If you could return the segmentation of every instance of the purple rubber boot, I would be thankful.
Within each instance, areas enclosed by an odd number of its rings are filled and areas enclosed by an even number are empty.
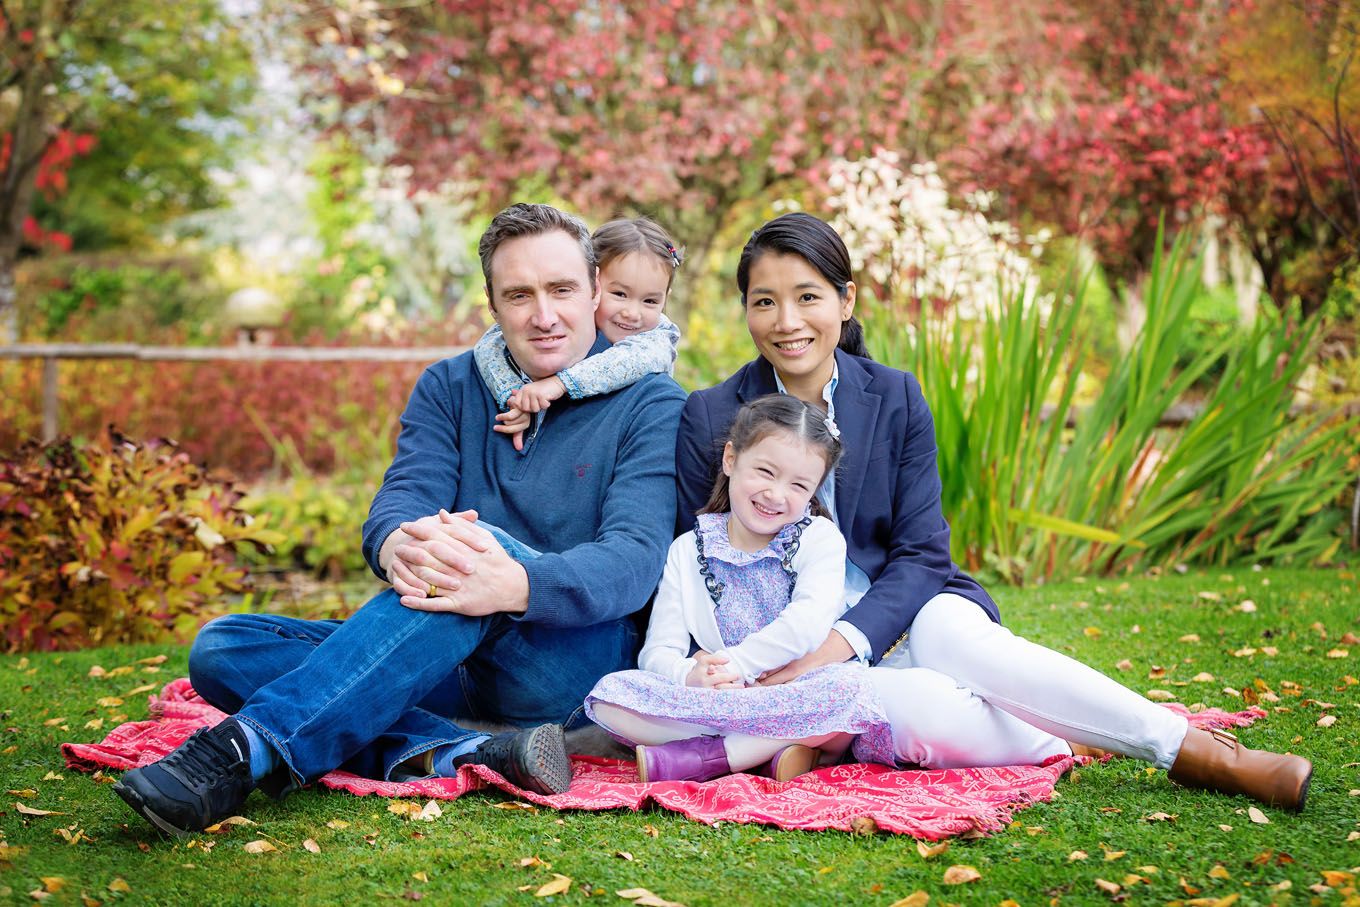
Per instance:
[[[666,781],[705,781],[731,772],[723,740],[720,736],[704,735],[659,745],[637,745],[636,750],[637,769],[642,783]]]

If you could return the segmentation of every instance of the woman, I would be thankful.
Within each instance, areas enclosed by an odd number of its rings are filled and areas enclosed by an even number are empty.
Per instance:
[[[1149,761],[1185,785],[1245,795],[1272,805],[1302,810],[1313,766],[1302,757],[1249,750],[1228,733],[1190,728],[1186,720],[1073,659],[1015,636],[1001,626],[997,607],[981,586],[951,563],[948,526],[942,515],[933,421],[915,377],[869,360],[854,312],[856,292],[846,245],[829,225],[805,213],[778,217],[755,232],[741,254],[737,275],[750,333],[761,355],[719,386],[691,394],[683,412],[677,453],[680,531],[689,531],[711,485],[722,439],[737,407],[766,393],[787,392],[825,410],[845,444],[845,459],[818,492],[847,540],[846,612],[817,651],[761,678],[762,683],[784,683],[817,666],[858,658],[876,666],[871,673],[892,725],[896,760],[932,768],[1035,763],[1051,756],[1108,751]]]

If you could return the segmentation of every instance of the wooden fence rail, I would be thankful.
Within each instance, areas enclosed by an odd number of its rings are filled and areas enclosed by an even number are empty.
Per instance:
[[[21,344],[0,346],[0,359],[41,359],[44,363],[42,388],[43,410],[42,437],[45,442],[54,441],[59,432],[58,365],[59,360],[118,359],[149,361],[284,361],[307,362],[350,361],[385,362],[431,362],[461,354],[471,348],[466,346],[397,348],[369,347],[292,347],[242,343],[227,347],[146,346],[134,344]],[[1162,415],[1160,425],[1170,427],[1185,425],[1198,415],[1203,406],[1195,403],[1177,403]],[[1351,548],[1360,548],[1360,484],[1358,480],[1355,490],[1351,516]],[[1360,415],[1353,404],[1344,409],[1349,419]],[[1069,413],[1069,425],[1081,416],[1079,412]],[[1296,411],[1307,411],[1313,407],[1301,406]]]
[[[369,362],[432,362],[465,352],[471,347],[416,347],[412,348],[356,347],[296,347],[247,344],[224,347],[146,346],[134,344],[18,344],[0,347],[0,359],[41,359],[43,363],[42,394],[42,437],[45,443],[54,440],[59,432],[59,362],[63,360],[118,359],[145,361],[281,361],[304,362],[360,361]]]

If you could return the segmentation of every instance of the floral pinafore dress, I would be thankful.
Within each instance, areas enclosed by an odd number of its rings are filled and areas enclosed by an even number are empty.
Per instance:
[[[785,684],[722,690],[685,686],[643,669],[618,672],[603,677],[587,697],[585,707],[592,719],[594,703],[605,702],[648,716],[696,724],[709,733],[739,733],[766,738],[796,740],[831,733],[867,734],[876,739],[891,739],[887,721],[863,665],[851,662],[824,666]],[[806,519],[786,526],[765,548],[752,554],[732,547],[727,532],[728,514],[700,514],[695,527],[696,555],[713,601],[715,618],[725,646],[732,647],[772,622],[789,603],[797,576],[791,565]]]

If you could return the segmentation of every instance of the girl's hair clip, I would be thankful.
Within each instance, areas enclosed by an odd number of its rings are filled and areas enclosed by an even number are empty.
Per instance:
[[[839,440],[840,438],[840,432],[836,423],[832,417],[828,416],[824,420],[824,424],[827,431],[834,439]]]
[[[677,269],[681,265],[681,260],[678,252],[673,244],[667,243],[667,251],[669,255],[673,269]]]

